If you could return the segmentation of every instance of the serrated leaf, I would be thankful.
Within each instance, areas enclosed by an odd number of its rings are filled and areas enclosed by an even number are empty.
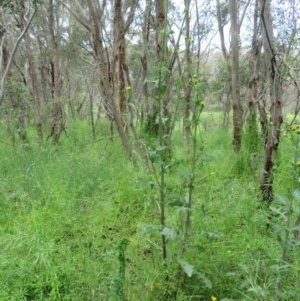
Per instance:
[[[176,200],[168,202],[168,205],[171,207],[185,207],[185,202],[180,200]]]
[[[171,229],[166,227],[162,230],[162,235],[164,235],[167,239],[174,240],[177,238],[177,231],[175,229]]]
[[[207,288],[212,289],[212,284],[210,280],[202,273],[197,272],[199,273],[197,273],[198,279],[199,277]]]
[[[261,286],[257,285],[255,286],[254,286],[248,289],[249,292],[253,292],[258,296],[265,298],[266,298],[266,292]]]
[[[202,233],[201,234],[208,237],[208,238],[213,239],[221,239],[222,237],[223,236],[219,233],[210,231],[202,231]]]
[[[192,174],[190,171],[182,169],[178,169],[178,172],[186,179],[191,179],[189,178],[193,175]]]
[[[157,158],[157,152],[155,151],[149,151],[149,158],[152,163],[154,163]]]
[[[286,218],[286,213],[282,210],[280,208],[276,208],[272,206],[270,206],[270,209],[274,215],[275,216],[280,219],[285,220]]]
[[[193,266],[184,260],[179,260],[179,263],[181,267],[188,277],[191,277],[194,273],[195,269],[194,266]]]
[[[276,197],[278,200],[282,205],[286,205],[287,203],[288,198],[287,200],[287,198],[278,194],[276,194]]]
[[[166,150],[167,150],[168,147],[166,146],[161,145],[157,147],[156,150],[158,152],[162,152]]]
[[[159,226],[150,224],[145,224],[147,225],[143,225],[140,230],[141,231],[141,235],[144,236],[152,234],[156,232],[156,234],[159,229]]]
[[[206,154],[202,155],[198,158],[202,161],[205,161],[210,162],[214,160],[214,157],[210,155]]]
[[[293,191],[293,196],[299,203],[300,201],[300,191],[297,189]]]

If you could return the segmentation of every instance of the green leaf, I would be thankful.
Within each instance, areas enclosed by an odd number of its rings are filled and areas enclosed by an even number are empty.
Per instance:
[[[192,174],[189,170],[179,169],[178,168],[178,173],[182,175],[185,179],[191,179],[189,178],[193,175]]]
[[[172,240],[176,240],[176,239],[178,235],[177,236],[177,231],[175,229],[171,229],[166,227],[162,230],[162,235],[164,235],[167,239]]]
[[[300,191],[297,189],[293,191],[293,196],[299,203],[300,201]]]
[[[257,285],[255,286],[254,286],[248,289],[249,292],[253,292],[258,296],[264,298],[266,298],[266,293],[265,288],[264,290],[261,286]]]
[[[194,274],[195,270],[194,266],[193,266],[184,260],[179,260],[179,263],[181,267],[188,277],[190,277]]]
[[[212,284],[211,282],[203,273],[197,272],[197,277],[201,279],[204,284],[207,288],[212,289]]]
[[[156,83],[156,86],[160,95],[163,95],[165,93],[167,86],[166,84],[162,83]]]
[[[149,158],[152,163],[154,163],[157,158],[157,152],[155,151],[149,151]]]
[[[223,236],[219,233],[210,231],[204,231],[203,230],[202,235],[206,236],[211,239],[221,239],[222,237]]]
[[[147,225],[143,225],[140,230],[141,234],[141,236],[145,236],[150,235],[154,233],[157,233],[158,229],[159,231],[159,227],[158,225],[146,224]]]
[[[205,161],[210,162],[214,160],[214,157],[210,155],[206,154],[201,155],[199,158],[201,161]]]
[[[161,145],[156,148],[156,152],[162,152],[166,151],[168,147],[166,146]]]
[[[179,200],[176,200],[168,202],[168,205],[171,207],[185,207],[186,203],[187,202]]]
[[[276,194],[276,197],[281,204],[282,205],[286,205],[288,200],[287,198],[278,194]]]
[[[162,117],[161,119],[163,124],[165,125],[169,122],[169,118],[166,117]],[[165,135],[163,136],[167,136],[169,135]]]

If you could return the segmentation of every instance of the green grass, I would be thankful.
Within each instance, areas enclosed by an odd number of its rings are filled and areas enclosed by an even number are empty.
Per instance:
[[[50,141],[38,144],[33,137],[28,145],[18,144],[14,147],[10,146],[4,130],[0,131],[0,211],[0,300],[135,300],[147,301],[162,300],[175,300],[174,292],[178,289],[178,255],[181,244],[180,237],[184,213],[176,204],[185,199],[186,191],[185,173],[188,169],[188,159],[182,151],[180,133],[174,135],[174,153],[172,163],[166,175],[167,195],[167,226],[171,234],[168,243],[168,261],[163,265],[160,247],[159,218],[157,202],[159,192],[155,184],[153,173],[142,166],[135,168],[128,162],[119,140],[109,141],[109,128],[104,124],[97,125],[97,141],[92,141],[88,125],[81,121],[74,121],[68,124],[67,135],[63,135],[59,145],[53,145]],[[178,292],[176,300],[211,300],[211,296],[215,296],[220,300],[272,300],[276,286],[278,261],[281,255],[281,249],[274,231],[268,225],[267,211],[261,208],[258,198],[258,174],[254,175],[246,167],[248,160],[246,149],[238,156],[231,151],[231,133],[223,130],[218,123],[219,116],[205,114],[201,128],[201,142],[200,159],[197,167],[192,214],[192,227],[187,250],[183,259],[192,270],[190,277],[185,277]],[[293,187],[290,161],[294,159],[290,141],[286,138],[282,143],[277,160],[274,186],[277,193],[289,196]],[[295,263],[294,272],[285,279],[286,289],[297,297],[282,300],[297,300],[298,293],[294,287],[300,270]],[[125,281],[121,274],[120,244],[123,239],[129,240],[125,255]],[[122,285],[126,288],[124,294],[119,293]]]

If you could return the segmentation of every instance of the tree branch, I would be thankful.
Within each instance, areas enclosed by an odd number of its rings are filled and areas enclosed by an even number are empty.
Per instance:
[[[243,11],[242,14],[239,25],[239,32],[242,25],[246,12],[248,7],[250,3],[250,0],[248,0],[248,1],[245,6]]]
[[[14,58],[21,41],[28,30],[31,23],[34,17],[37,10],[36,7],[31,17],[23,30],[17,40],[12,51],[12,53],[10,57],[7,65],[1,80],[0,102],[0,107],[2,103],[4,98],[5,88],[5,84],[6,78],[10,69]]]
[[[77,14],[69,7],[62,1],[60,1],[61,3],[70,13],[78,22],[90,32],[91,32],[91,27],[89,25],[87,20],[85,20]]]
[[[124,34],[128,29],[133,20],[135,12],[136,5],[134,4],[136,4],[134,0],[131,6],[130,11],[128,18],[125,23],[124,30]]]

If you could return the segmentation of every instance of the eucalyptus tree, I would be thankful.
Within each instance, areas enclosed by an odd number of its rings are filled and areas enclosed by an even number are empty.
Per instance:
[[[231,74],[230,55],[229,51],[227,48],[225,36],[225,27],[229,20],[229,10],[228,3],[219,1],[221,0],[216,0],[216,11],[218,27],[219,34],[222,53],[225,64],[225,70],[228,76]],[[223,126],[227,129],[229,122],[229,114],[231,109],[230,105],[231,85],[231,81],[226,80],[224,84],[225,92],[225,97],[223,105]]]
[[[6,1],[1,3],[1,29],[0,33],[1,43],[0,55],[1,59],[1,70],[0,105],[3,103],[5,95],[7,96],[6,109],[4,114],[3,114],[7,128],[8,133],[12,140],[13,145],[15,141],[15,129],[16,129],[21,139],[26,142],[27,140],[27,133],[26,129],[27,121],[27,107],[25,91],[22,88],[22,84],[14,85],[14,77],[12,71],[13,62],[18,69],[19,67],[15,62],[17,51],[20,48],[21,42],[28,31],[36,12],[36,6],[31,6],[30,2],[26,0],[27,8],[25,13],[26,19],[23,23],[19,17],[20,13],[22,16],[18,2],[14,3]],[[5,93],[6,83],[9,79],[9,93]],[[25,82],[24,74],[21,75],[21,80]]]
[[[216,0],[216,11],[221,48],[225,65],[225,71],[230,78],[225,85],[226,97],[224,103],[224,112],[223,125],[227,128],[229,119],[229,113],[232,106],[233,114],[233,147],[237,152],[241,146],[242,120],[243,112],[240,95],[240,32],[250,1],[237,1],[233,0],[225,1]],[[230,21],[230,43],[226,40],[225,31],[225,27]]]
[[[184,35],[185,39],[185,67],[186,73],[184,84],[184,97],[185,101],[183,121],[184,139],[184,145],[186,152],[190,152],[190,143],[191,129],[189,117],[190,117],[192,87],[191,86],[192,71],[191,69],[192,65],[191,46],[191,36],[190,32],[191,28],[190,29],[191,18],[190,14],[191,14],[190,10],[191,0],[185,0],[184,3],[185,7],[184,11],[185,23]]]
[[[4,22],[6,22],[9,20],[4,21],[3,18],[3,14],[5,14],[5,10],[8,9],[14,9],[14,5],[13,5],[8,1],[4,1],[1,6],[2,6],[2,12],[1,17],[3,24],[1,24],[0,32],[1,44],[1,54],[2,64],[1,66],[3,70],[1,70],[1,80],[0,101],[0,105],[2,104],[4,96],[5,90],[5,85],[6,79],[10,71],[14,58],[22,40],[27,32],[36,12],[36,7],[33,11],[30,17],[27,14],[27,22],[24,27],[22,32],[18,36],[12,49],[11,54],[5,53],[7,51],[5,48],[5,40],[7,37],[9,33],[6,27]]]
[[[207,85],[210,75],[207,66],[211,53],[212,44],[211,41],[215,34],[213,23],[215,22],[213,14],[214,10],[211,1],[193,1],[189,0],[184,2],[183,23],[182,33],[184,37],[184,56],[178,56],[178,61],[180,61],[180,66],[178,66],[178,72],[182,81],[183,89],[183,134],[184,148],[188,154],[190,150],[191,128],[190,118],[193,113],[193,100],[198,99],[199,101],[204,100],[207,93]]]
[[[233,147],[235,151],[239,150],[241,146],[242,119],[242,108],[240,98],[240,79],[239,75],[240,71],[239,62],[239,56],[240,51],[239,40],[239,31],[238,8],[238,2],[235,0],[230,0],[230,8],[231,30],[231,75],[232,79],[231,80],[232,97],[233,119]]]
[[[149,112],[149,87],[147,79],[148,75],[149,76],[148,72],[149,68],[150,48],[149,50],[150,44],[150,38],[151,40],[150,33],[151,27],[153,27],[152,12],[153,8],[152,4],[153,0],[146,0],[145,7],[140,9],[144,10],[141,18],[143,19],[142,24],[142,38],[141,36],[142,49],[140,57],[142,68],[142,93],[141,114],[142,119],[144,122],[144,118]]]
[[[36,59],[34,53],[34,42],[32,36],[27,30],[24,37],[25,45],[25,56],[28,61],[24,63],[28,65],[28,71],[30,79],[28,85],[32,86],[30,88],[34,102],[35,125],[37,131],[37,135],[40,141],[44,140],[43,139],[43,125],[41,104],[42,100],[41,101],[41,96],[38,75],[38,69]],[[27,1],[21,0],[19,1],[20,11],[21,26],[26,29],[27,19],[26,2]]]
[[[260,123],[261,123],[262,137],[265,137],[266,133],[266,112],[264,108],[263,101],[261,94],[262,87],[261,72],[260,68],[261,64],[261,55],[262,49],[261,34],[260,9],[259,0],[256,0],[254,4],[252,18],[253,28],[253,32],[251,40],[251,49],[249,55],[249,69],[248,92],[246,95],[246,118],[245,116],[246,137],[245,141],[249,157],[248,161],[255,180],[256,180],[256,173],[258,165],[259,156],[258,155],[261,145],[259,137],[259,131],[257,113],[259,109]]]
[[[294,122],[298,115],[300,110],[300,103],[299,99],[300,93],[300,84],[298,74],[299,69],[300,41],[299,37],[300,19],[300,12],[299,1],[295,0],[290,0],[288,1],[278,1],[278,4],[272,7],[274,18],[273,22],[274,26],[274,30],[276,33],[276,48],[277,56],[282,58],[283,70],[283,104],[286,109],[294,111],[294,116],[291,124]]]
[[[165,131],[165,134],[168,135],[171,115],[170,114],[170,91],[171,75],[170,56],[170,52],[168,44],[170,36],[170,28],[168,21],[169,1],[154,0],[153,5],[155,14],[154,18],[155,32],[155,60],[153,61],[154,69],[153,75],[154,79],[150,80],[150,72],[148,72],[148,81],[151,81],[154,85],[153,93],[154,101],[152,101],[151,108],[147,115],[146,131],[154,134],[158,136],[160,129],[158,120],[161,116],[165,121],[161,128],[162,131]],[[145,3],[148,5],[151,3]],[[145,68],[145,62],[143,62]]]
[[[274,197],[273,189],[274,173],[274,167],[278,146],[279,148],[281,127],[283,120],[283,93],[284,86],[290,86],[292,81],[299,98],[299,82],[295,74],[295,70],[287,61],[294,61],[299,54],[299,43],[296,37],[299,30],[299,22],[298,24],[299,14],[295,1],[290,1],[289,6],[279,0],[276,5],[269,0],[260,0],[262,31],[262,37],[266,84],[265,88],[266,90],[265,97],[269,98],[269,120],[267,120],[267,129],[264,144],[264,157],[260,180],[260,189],[263,201],[270,205]],[[284,19],[279,18],[284,16]]]
[[[52,109],[51,128],[51,132],[48,138],[52,138],[54,142],[58,142],[60,138],[61,133],[65,130],[64,110],[62,100],[61,98],[62,94],[62,74],[60,60],[61,29],[62,25],[61,6],[60,2],[55,0],[48,0],[47,5],[47,11],[46,16],[48,27],[50,54],[51,82],[51,87]]]
[[[125,86],[126,70],[125,37],[127,31],[133,19],[135,11],[135,1],[129,5],[129,12],[125,21],[122,17],[125,15],[126,3],[117,0],[109,4],[105,1],[101,2],[93,0],[89,0],[82,6],[77,5],[77,10],[70,6],[64,5],[71,13],[74,18],[87,30],[90,35],[91,45],[91,50],[96,63],[98,80],[103,95],[108,108],[111,112],[112,119],[115,123],[124,147],[129,157],[134,161],[134,156],[133,147],[130,141],[128,133],[126,129],[126,123],[123,115],[125,108]],[[114,16],[113,20],[109,20],[108,8],[114,11]],[[109,30],[113,35],[113,39],[108,36]]]

